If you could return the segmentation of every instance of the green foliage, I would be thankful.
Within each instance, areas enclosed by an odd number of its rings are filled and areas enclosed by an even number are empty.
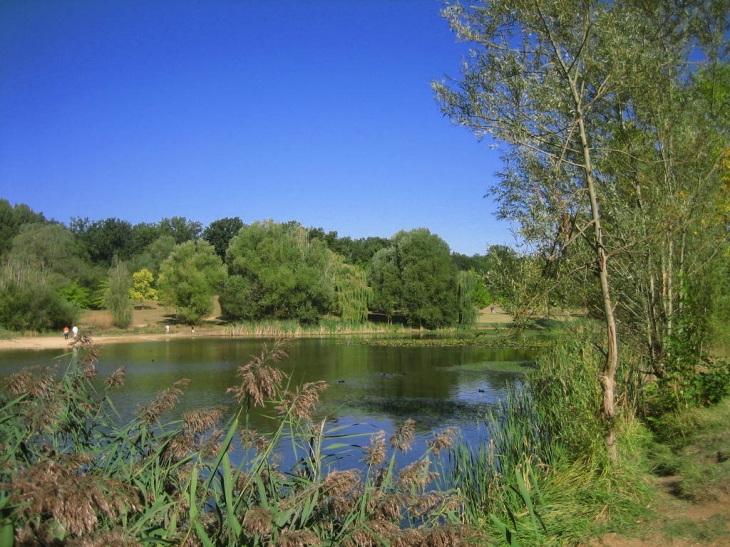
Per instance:
[[[451,258],[449,247],[443,240],[426,229],[417,229],[409,232],[401,231],[392,238],[390,247],[380,250],[374,257],[367,277],[373,290],[373,309],[390,317],[397,313],[403,315],[411,326],[431,329],[452,326],[457,322],[459,314],[458,305],[457,271]]]
[[[310,239],[306,230],[296,223],[279,224],[272,221],[266,221],[244,226],[231,241],[227,255],[231,276],[241,277],[231,281],[221,295],[221,307],[228,316],[239,319],[297,319],[304,324],[316,324],[326,313],[333,312],[346,321],[364,321],[367,317],[367,305],[370,295],[364,275],[360,269],[345,262],[343,258],[333,252],[319,239]]]
[[[12,207],[7,199],[0,198],[0,257],[9,251],[12,245],[12,241],[20,232],[24,225],[33,224],[45,224],[47,221],[43,214],[33,212],[26,204],[17,204]]]
[[[372,290],[367,284],[366,274],[361,268],[344,262],[344,258],[332,252],[329,256],[329,264],[327,270],[327,275],[334,288],[335,293],[332,311],[344,321],[356,324],[366,323],[368,316],[368,305],[372,299]]]
[[[107,267],[111,267],[115,256],[122,260],[128,260],[132,255],[133,239],[132,235],[133,229],[131,223],[117,218],[109,218],[97,221],[91,221],[87,218],[81,219],[76,218],[71,220],[70,227],[85,250],[92,262],[101,264]]]
[[[12,331],[20,332],[27,331],[60,331],[63,327],[76,323],[80,315],[80,309],[75,305],[59,295],[52,289],[44,285],[21,284],[12,280],[0,284],[0,327]]]
[[[483,530],[491,537],[501,539],[500,544],[537,546],[577,544],[613,529],[627,530],[639,519],[646,518],[650,493],[639,476],[644,470],[638,463],[647,444],[645,432],[626,424],[619,449],[629,465],[609,466],[602,443],[604,426],[595,408],[602,394],[594,381],[601,360],[588,340],[558,345],[543,352],[524,385],[512,391],[486,418],[486,441],[482,443],[458,443],[450,452],[451,467],[445,485],[462,493],[466,522]]]
[[[177,245],[190,241],[194,241],[198,239],[202,231],[202,227],[201,222],[190,220],[184,217],[174,216],[170,218],[163,218],[159,223],[160,231],[162,235],[168,235],[173,237]]]
[[[654,432],[655,444],[651,448],[651,463],[656,474],[661,475],[677,476],[676,495],[693,502],[711,500],[718,496],[723,496],[730,479],[730,438],[726,435],[730,416],[730,399],[726,399],[714,407],[699,409],[695,408],[681,409],[664,415],[651,422]]]
[[[463,326],[473,325],[476,321],[478,317],[479,309],[487,305],[489,296],[483,286],[482,278],[474,271],[459,271],[457,277],[457,301],[459,318],[458,323]],[[482,299],[485,298],[484,293],[486,293],[487,303],[483,304],[477,301],[477,292],[479,288],[483,288],[482,295]]]
[[[238,320],[251,321],[257,318],[259,296],[252,284],[248,279],[240,275],[231,275],[226,278],[218,299],[224,316],[233,320]]]
[[[155,275],[159,273],[161,265],[169,256],[176,246],[175,239],[170,235],[161,235],[144,248],[141,253],[135,256],[130,262],[135,272],[143,269],[147,269]]]
[[[224,262],[226,258],[226,253],[231,240],[240,230],[244,225],[243,221],[238,217],[220,219],[213,222],[202,231],[202,238],[210,243],[215,249],[216,253]]]
[[[86,266],[83,261],[81,251],[71,232],[60,224],[54,222],[42,224],[31,224],[23,226],[17,236],[13,239],[10,260],[24,264],[35,270],[37,275],[49,283],[57,279],[60,286],[68,283],[73,279],[82,279],[86,277]]]
[[[241,275],[249,284],[249,293],[259,296],[246,298],[256,304],[255,317],[260,318],[288,319],[301,317],[305,321],[310,320],[309,314],[314,307],[322,316],[329,309],[332,297],[331,287],[327,287],[324,279],[323,244],[316,239],[313,245],[309,243],[306,232],[302,227],[292,224],[280,224],[269,220],[244,226],[232,240],[228,252],[228,260],[231,275]]]
[[[227,274],[226,268],[212,246],[206,240],[188,241],[177,246],[168,258],[163,262],[158,280],[158,286],[161,298],[166,304],[177,308],[179,316],[188,324],[198,324],[202,318],[210,314],[213,309],[213,298],[219,291],[223,284]]]
[[[132,280],[128,270],[125,264],[115,258],[113,266],[110,269],[108,275],[108,284],[103,296],[103,304],[105,308],[111,312],[114,325],[119,328],[126,328],[131,324],[133,307],[129,295],[132,285]]]
[[[346,263],[357,266],[365,270],[367,270],[375,253],[389,245],[389,241],[387,238],[377,237],[362,238],[353,240],[351,237],[339,237],[336,231],[325,232],[324,228],[310,228],[307,230],[309,239],[318,239],[325,243],[330,250],[337,254],[342,256]]]
[[[70,302],[80,309],[87,309],[90,305],[90,291],[88,288],[80,286],[77,281],[73,281],[69,286],[64,288],[59,291],[59,296]]]

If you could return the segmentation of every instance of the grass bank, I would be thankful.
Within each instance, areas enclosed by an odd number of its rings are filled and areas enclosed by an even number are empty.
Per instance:
[[[107,395],[124,378],[122,369],[107,379],[100,390],[92,386],[98,350],[90,339],[82,338],[64,375],[45,370],[15,374],[0,396],[0,544],[43,545],[298,545],[302,546],[599,545],[618,547],[630,545],[689,544],[726,545],[728,517],[727,501],[730,404],[664,415],[645,426],[632,411],[636,380],[625,373],[617,396],[626,404],[618,422],[620,463],[612,466],[605,457],[602,426],[597,411],[601,394],[596,381],[601,357],[589,339],[573,339],[561,345],[551,344],[530,372],[528,381],[485,418],[491,441],[474,447],[459,441],[455,431],[434,432],[427,451],[406,467],[399,467],[398,455],[409,449],[413,431],[409,420],[390,439],[378,434],[364,439],[326,421],[315,423],[309,418],[324,386],[321,382],[292,387],[276,364],[286,353],[277,343],[239,369],[240,384],[230,387],[238,405],[231,421],[221,423],[222,409],[203,409],[185,414],[179,422],[168,422],[164,416],[184,390],[184,380],[166,388],[129,423],[118,423]],[[249,409],[270,400],[276,432],[262,436],[246,426]],[[339,450],[361,450],[363,467],[345,470],[330,467]],[[284,441],[292,447],[297,464],[283,469],[273,448]],[[714,513],[692,519],[688,509],[713,505]]]

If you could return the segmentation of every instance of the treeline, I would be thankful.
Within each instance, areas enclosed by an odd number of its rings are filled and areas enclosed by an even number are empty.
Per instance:
[[[373,237],[354,239],[320,228],[307,228],[296,222],[278,223],[268,220],[245,224],[239,217],[218,219],[207,226],[184,217],[164,218],[158,222],[134,224],[114,217],[96,221],[74,217],[67,225],[49,219],[24,204],[13,205],[0,198],[0,256],[3,265],[0,281],[0,327],[12,331],[49,331],[77,322],[83,309],[110,309],[116,326],[124,328],[130,324],[134,303],[158,300],[176,309],[180,320],[194,325],[210,314],[217,294],[225,318],[231,321],[252,321],[268,319],[295,319],[304,324],[315,324],[325,317],[337,317],[347,322],[361,323],[371,318],[427,329],[472,325],[480,309],[499,297],[499,286],[487,290],[488,272],[516,253],[507,247],[492,247],[486,255],[468,256],[452,252],[441,238],[425,228],[399,232],[391,238]]]

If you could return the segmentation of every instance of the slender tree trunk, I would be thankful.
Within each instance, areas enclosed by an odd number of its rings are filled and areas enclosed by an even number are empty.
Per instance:
[[[590,199],[591,212],[594,229],[594,247],[603,302],[606,328],[606,355],[603,370],[599,378],[603,394],[601,410],[605,426],[605,434],[604,438],[610,460],[615,463],[617,458],[615,423],[615,379],[618,362],[618,338],[613,304],[611,296],[608,267],[608,254],[605,247],[601,219],[592,167],[591,152],[582,115],[578,107],[578,123],[581,145],[583,154],[586,183]]]

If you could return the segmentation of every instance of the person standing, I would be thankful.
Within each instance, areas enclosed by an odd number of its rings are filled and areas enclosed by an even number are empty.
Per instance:
[[[76,339],[78,335],[78,327],[74,325],[72,328],[72,330],[73,338]]]
[[[165,325],[165,333],[168,334],[170,329],[169,325]]]
[[[65,326],[63,329],[63,331],[64,339],[68,339],[69,334],[69,330],[70,330],[68,326]]]

